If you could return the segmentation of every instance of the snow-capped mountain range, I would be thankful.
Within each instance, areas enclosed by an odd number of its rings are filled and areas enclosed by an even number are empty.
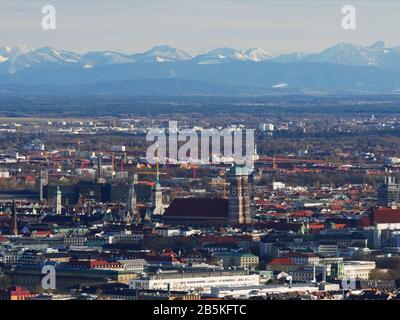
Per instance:
[[[356,45],[347,43],[341,43],[316,54],[303,55],[300,60],[304,62],[320,62],[338,64],[358,66],[373,66],[387,68],[400,67],[400,47],[389,47],[384,41],[379,41],[370,46],[365,47],[360,45]]]
[[[39,48],[38,49],[26,46],[18,46],[13,48],[7,47],[0,47],[0,67],[2,72],[14,73],[37,64],[44,63],[54,63],[63,65],[74,64],[83,66],[85,68],[91,68],[96,66],[116,64],[146,62],[165,62],[189,60],[193,58],[184,51],[166,46],[155,47],[147,52],[130,55],[112,51],[89,52],[85,54],[80,54],[63,50],[57,50],[49,47]]]
[[[233,61],[252,61],[259,62],[271,59],[273,57],[265,51],[258,48],[242,51],[230,48],[221,48],[215,49],[207,53],[193,57],[184,51],[168,46],[157,46],[143,53],[127,54],[111,51],[95,51],[84,54],[80,54],[63,50],[57,50],[49,47],[39,48],[38,49],[27,46],[18,46],[13,48],[7,47],[0,47],[0,64],[1,72],[14,73],[40,63],[77,64],[89,69],[97,66],[106,65],[130,63],[161,63],[179,61],[193,61],[199,64],[215,64]]]
[[[396,93],[400,92],[400,46],[389,46],[382,40],[371,45],[364,46],[347,43],[341,43],[317,53],[309,53],[297,52],[273,56],[263,49],[255,48],[244,50],[229,48],[218,48],[205,53],[193,56],[182,50],[166,46],[157,46],[146,52],[129,54],[112,51],[94,51],[82,54],[48,47],[36,48],[28,46],[0,47],[0,90],[6,85],[22,85],[34,86],[47,84],[52,86],[91,85],[97,83],[115,83],[135,81],[136,85],[142,80],[146,80],[146,86],[156,81],[179,81],[179,85],[187,85],[191,88],[201,82],[201,88],[214,85],[229,87],[228,91],[235,92],[240,88],[255,88],[264,90],[306,92],[383,92]],[[109,86],[102,86],[102,90],[109,90]],[[130,91],[129,85],[123,87]],[[189,90],[189,94],[196,90]]]
[[[347,43],[341,43],[318,53],[306,53],[298,52],[280,55],[274,57],[264,50],[259,48],[254,48],[243,51],[231,48],[217,48],[207,53],[198,55],[194,57],[182,50],[166,46],[158,46],[144,53],[126,54],[113,51],[95,51],[81,54],[63,50],[59,50],[48,47],[36,48],[28,46],[0,47],[0,73],[14,73],[41,63],[55,63],[65,65],[76,64],[86,68],[92,68],[97,66],[130,63],[160,63],[182,61],[191,61],[200,65],[207,64],[218,64],[233,61],[243,61],[262,62],[267,61],[279,63],[296,63],[303,62],[326,63],[355,66],[373,66],[385,68],[400,68],[400,46],[390,48],[384,41],[379,41],[370,46],[364,46]]]

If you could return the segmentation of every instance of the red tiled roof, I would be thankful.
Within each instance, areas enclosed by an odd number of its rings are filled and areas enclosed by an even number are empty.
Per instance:
[[[91,261],[90,266],[91,268],[95,268],[100,266],[101,267],[117,266],[121,267],[122,266],[120,262],[110,262],[102,260],[94,260],[96,261]]]
[[[31,233],[33,234],[31,235],[39,237],[41,236],[45,236],[52,235],[52,231],[35,231]]]
[[[214,243],[225,244],[230,243],[234,244],[238,242],[238,239],[235,238],[230,236],[214,236],[206,235],[208,236],[204,236],[199,239],[199,243]]]
[[[325,224],[323,223],[310,223],[308,226],[310,230],[321,230],[325,229]]]
[[[292,217],[311,217],[313,213],[311,210],[298,210],[300,211],[296,211],[292,213],[291,214]]]
[[[117,262],[111,262],[103,260],[72,260],[67,264],[74,267],[91,269],[96,268],[118,268],[122,266],[120,262],[116,261]]]
[[[9,242],[10,241],[9,238],[4,236],[0,236],[0,242]]]
[[[30,291],[24,288],[20,287],[16,286],[18,287],[11,287],[3,289],[0,290],[0,294],[7,294],[12,297],[17,296],[33,296]]]
[[[269,212],[263,215],[266,215],[264,216],[272,217],[276,217],[278,218],[284,216],[282,213],[274,212]]]
[[[374,210],[373,215],[373,221],[376,223],[382,224],[389,223],[400,223],[400,209],[383,208],[379,208]]]
[[[269,265],[295,265],[295,264],[291,259],[287,258],[276,258],[274,259],[267,264]]]
[[[273,203],[269,200],[265,199],[256,199],[255,202],[256,205],[269,205]]]

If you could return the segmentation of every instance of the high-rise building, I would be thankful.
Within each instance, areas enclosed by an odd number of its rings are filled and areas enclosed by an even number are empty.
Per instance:
[[[229,211],[228,222],[231,224],[244,224],[251,223],[251,210],[250,203],[249,180],[250,171],[249,167],[236,165],[230,169],[228,177],[229,181]]]
[[[378,204],[382,206],[392,207],[393,206],[400,206],[400,184],[397,183],[395,177],[385,177],[384,183],[379,187],[378,192]]]

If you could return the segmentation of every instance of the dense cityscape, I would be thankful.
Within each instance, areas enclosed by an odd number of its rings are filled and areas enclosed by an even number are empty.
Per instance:
[[[379,108],[365,112],[331,112],[329,108],[316,114],[305,108],[289,113],[278,102],[274,112],[254,113],[252,104],[247,112],[232,112],[225,117],[216,113],[200,114],[192,109],[172,115],[132,113],[88,116],[4,116],[0,121],[0,300],[345,300],[390,300],[399,299],[400,247],[400,182],[397,177],[400,166],[400,116],[393,111],[384,112]],[[150,144],[145,135],[153,127],[169,127],[166,119],[177,120],[180,132],[189,127],[199,132],[209,128],[236,130],[243,128],[255,128],[254,164],[249,166],[229,163],[223,156],[218,164],[205,164],[189,161],[150,164],[145,154]]]
[[[275,317],[293,319],[313,316],[358,317],[363,312],[385,318],[400,300],[400,65],[399,21],[400,1],[222,0],[49,1],[1,0],[0,13],[0,301],[11,316],[30,318],[39,315],[52,318],[101,317],[142,317],[146,319],[202,319],[207,318],[252,319]]]

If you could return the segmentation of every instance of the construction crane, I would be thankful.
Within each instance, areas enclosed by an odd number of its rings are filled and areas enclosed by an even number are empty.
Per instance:
[[[85,169],[86,175],[87,176],[89,175],[89,171],[88,168],[89,161],[86,159],[81,159],[81,164],[80,168],[83,172],[83,169]]]
[[[148,175],[166,175],[167,173],[156,172],[152,171],[147,171],[149,172],[136,172],[137,174]]]
[[[136,172],[137,174],[150,175],[156,175],[158,180],[159,175],[160,176],[161,175],[166,175],[166,173],[160,173],[159,168],[159,162],[158,153],[158,149],[157,149],[156,166],[156,170],[155,172],[153,171],[140,172]]]

